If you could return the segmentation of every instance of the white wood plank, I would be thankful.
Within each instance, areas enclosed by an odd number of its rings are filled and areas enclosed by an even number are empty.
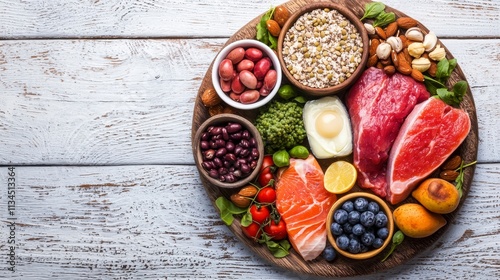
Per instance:
[[[0,43],[0,89],[2,93],[0,114],[0,164],[136,164],[193,163],[190,138],[191,132],[191,119],[198,89],[209,66],[226,39],[197,39],[193,40],[113,40],[5,41]],[[476,103],[480,133],[479,161],[489,162],[500,159],[500,146],[496,140],[500,138],[500,124],[496,121],[500,116],[500,102],[497,97],[499,83],[500,63],[496,57],[500,55],[499,40],[443,40],[445,44],[457,59],[471,86]]]
[[[235,279],[279,279],[285,278],[296,279],[301,277],[265,262],[240,243],[220,220],[217,212],[207,197],[193,166],[115,166],[111,167],[15,167],[16,195],[16,273],[6,275],[3,270],[8,266],[5,253],[0,256],[0,273],[12,279],[27,279],[150,278],[200,278],[211,277]],[[498,202],[500,195],[496,189],[500,164],[478,164],[472,188],[455,222],[441,240],[425,252],[401,266],[375,275],[379,280],[394,277],[399,279],[444,278],[450,274],[468,278],[481,279],[498,275],[500,220],[498,216]],[[0,167],[0,214],[2,225],[0,229],[0,241],[8,240],[7,219],[7,167]]]
[[[122,37],[229,37],[248,22],[264,12],[272,5],[276,6],[286,1],[279,0],[223,1],[225,0],[206,1],[165,0],[161,1],[145,0],[140,1],[132,0],[95,1],[59,0],[46,1],[0,0],[0,9],[2,13],[0,20],[0,38],[47,38]],[[411,1],[383,0],[385,4],[401,11],[419,20],[439,36],[454,37],[460,36],[475,37],[499,37],[500,9],[496,1],[484,0],[471,0],[459,1],[445,0],[437,1],[417,0]]]

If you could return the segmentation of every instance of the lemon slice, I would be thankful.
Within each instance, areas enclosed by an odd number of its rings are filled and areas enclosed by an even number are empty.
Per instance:
[[[331,193],[338,194],[342,194],[347,192],[352,189],[356,181],[357,177],[357,171],[354,166],[350,163],[346,161],[336,161],[331,164],[327,169],[324,176],[324,186],[327,191]]]

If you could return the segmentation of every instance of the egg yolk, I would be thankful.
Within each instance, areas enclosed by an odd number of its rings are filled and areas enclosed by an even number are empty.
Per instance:
[[[342,131],[344,122],[340,113],[334,110],[326,110],[321,112],[316,119],[315,126],[317,133],[323,137],[328,138],[332,138],[338,135]]]

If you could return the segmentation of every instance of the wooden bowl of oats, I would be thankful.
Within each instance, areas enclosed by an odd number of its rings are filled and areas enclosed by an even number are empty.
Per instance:
[[[312,97],[319,97],[336,94],[345,90],[352,85],[363,72],[369,57],[369,40],[367,32],[359,18],[346,7],[327,2],[323,3],[319,2],[306,5],[302,7],[289,18],[283,27],[279,37],[277,51],[283,73],[291,84]]]

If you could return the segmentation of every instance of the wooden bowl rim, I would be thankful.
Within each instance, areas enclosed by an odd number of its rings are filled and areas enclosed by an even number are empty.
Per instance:
[[[243,117],[235,114],[226,113],[213,116],[209,118],[201,124],[197,130],[193,139],[193,149],[195,156],[195,161],[198,168],[198,172],[208,181],[213,185],[222,188],[229,189],[233,189],[241,187],[247,184],[255,178],[258,174],[262,165],[264,156],[264,144],[261,135],[257,129],[250,121]],[[257,146],[259,153],[259,157],[256,167],[249,176],[246,177],[233,183],[226,183],[210,177],[203,167],[201,167],[202,159],[201,148],[200,150],[201,135],[209,126],[227,122],[232,122],[239,122],[244,128],[248,129],[257,142]]]
[[[321,97],[339,93],[351,86],[361,75],[365,69],[365,67],[369,57],[369,40],[368,33],[363,24],[356,15],[347,8],[338,4],[330,2],[316,2],[303,6],[289,17],[282,28],[282,29],[278,38],[277,52],[283,74],[293,85],[302,91],[314,97]],[[349,20],[356,28],[362,37],[363,47],[363,52],[360,64],[357,67],[353,74],[345,81],[335,86],[323,88],[314,88],[302,84],[293,77],[288,70],[284,61],[282,51],[284,38],[287,32],[293,25],[299,17],[308,12],[322,8],[327,8],[336,10]]]
[[[354,193],[349,193],[343,196],[334,203],[331,208],[328,214],[327,219],[327,231],[328,239],[331,244],[337,252],[346,257],[359,260],[371,258],[377,255],[381,252],[388,246],[391,241],[394,230],[394,224],[392,212],[386,202],[379,197],[373,194],[364,192],[352,192]],[[331,231],[331,226],[334,213],[337,209],[341,207],[343,203],[349,200],[354,199],[359,197],[363,197],[374,201],[378,203],[383,210],[386,215],[387,215],[388,221],[387,227],[389,231],[389,235],[388,236],[381,247],[377,249],[371,250],[364,253],[353,254],[345,251],[339,248],[338,247],[335,241],[335,237],[333,235]]]

